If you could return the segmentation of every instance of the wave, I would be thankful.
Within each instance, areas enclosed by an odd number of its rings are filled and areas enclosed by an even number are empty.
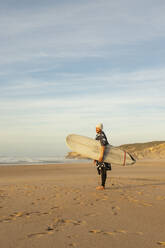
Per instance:
[[[78,158],[77,160],[73,159],[67,159],[64,157],[55,156],[43,157],[17,157],[13,156],[13,157],[4,156],[0,156],[0,165],[22,165],[39,164],[53,164],[64,163],[68,163],[77,162]],[[82,160],[81,161],[82,163]]]

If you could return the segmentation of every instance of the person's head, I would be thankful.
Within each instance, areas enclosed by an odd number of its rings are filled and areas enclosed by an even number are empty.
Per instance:
[[[97,124],[96,127],[96,133],[100,133],[101,132],[103,128],[103,124],[101,123],[99,124]]]

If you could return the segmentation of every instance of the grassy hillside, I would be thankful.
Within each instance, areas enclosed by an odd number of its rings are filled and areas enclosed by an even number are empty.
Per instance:
[[[130,153],[136,159],[154,159],[165,158],[165,141],[155,141],[151,142],[144,143],[126,144],[118,147]]]

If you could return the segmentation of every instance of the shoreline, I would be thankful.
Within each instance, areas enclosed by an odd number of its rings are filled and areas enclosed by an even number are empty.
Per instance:
[[[2,166],[22,166],[37,165],[48,165],[63,164],[69,164],[82,163],[86,163],[84,162],[88,163],[88,161],[91,162],[91,160],[79,159],[62,159],[64,160],[60,161],[54,162],[56,161],[48,162],[49,161],[41,162],[25,162],[21,163],[23,162],[13,163],[5,163],[1,162],[0,164],[0,168]]]
[[[76,165],[84,165],[93,164],[93,160],[78,160],[74,159],[76,160],[57,162],[53,162],[35,163],[0,163],[0,168],[7,167],[23,167],[34,166],[32,167],[39,166],[54,166],[59,165],[57,166],[63,165],[61,166]],[[116,164],[112,164],[113,167],[118,167],[123,168],[121,167],[128,168],[144,165],[147,166],[145,165],[157,166],[157,164],[165,166],[165,159],[144,159],[140,160],[136,160],[136,161],[134,164],[125,166]]]

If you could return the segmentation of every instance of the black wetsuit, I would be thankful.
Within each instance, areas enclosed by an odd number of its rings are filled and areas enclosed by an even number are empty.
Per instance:
[[[101,182],[102,180],[101,184],[104,188],[105,186],[105,184],[107,176],[107,170],[111,170],[111,164],[109,163],[104,162],[100,162],[96,161],[97,170],[99,175],[101,175]],[[102,130],[99,134],[98,132],[95,139],[100,141],[101,145],[101,146],[105,146],[109,144],[106,136],[104,132]]]

